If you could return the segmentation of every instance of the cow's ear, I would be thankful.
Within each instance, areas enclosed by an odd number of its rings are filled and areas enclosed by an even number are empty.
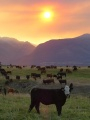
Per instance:
[[[64,91],[64,88],[61,88],[62,91]]]

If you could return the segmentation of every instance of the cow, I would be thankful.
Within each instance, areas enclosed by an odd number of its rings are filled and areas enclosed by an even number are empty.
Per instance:
[[[9,88],[8,91],[8,93],[19,93],[18,90],[12,89],[14,88]]]
[[[52,74],[47,74],[47,77],[52,78]]]
[[[27,80],[29,80],[30,76],[31,75],[26,75]]]
[[[57,75],[57,79],[62,79],[62,75]]]
[[[73,71],[77,71],[77,69],[78,71],[77,66],[73,66]]]
[[[59,78],[59,83],[62,84],[62,83],[66,84],[67,82],[67,81],[62,79],[61,81]]]
[[[71,73],[73,72],[69,69],[66,69],[66,73]]]
[[[67,77],[66,76],[66,72],[58,72],[57,75],[58,77],[58,75],[63,76]]]
[[[36,73],[31,73],[31,77],[35,77],[36,75]]]
[[[45,84],[47,84],[54,83],[54,79],[44,79],[43,82]]]
[[[5,77],[8,81],[10,78],[10,76],[5,76]]]
[[[50,89],[42,88],[34,87],[33,89],[32,87],[31,94],[31,104],[30,104],[28,112],[32,112],[31,111],[33,108],[34,106],[36,109],[38,114],[40,114],[39,108],[40,104],[41,103],[45,105],[48,105],[55,104],[56,108],[57,108],[58,116],[60,116],[62,111],[62,107],[65,103],[67,98],[67,94],[66,96],[64,89]],[[71,91],[70,85],[69,87],[70,89],[69,90]]]
[[[41,74],[35,73],[31,73],[31,77],[33,77],[36,81],[36,78],[39,78],[37,77],[41,78]]]
[[[18,80],[20,80],[20,76],[17,75],[16,78]]]

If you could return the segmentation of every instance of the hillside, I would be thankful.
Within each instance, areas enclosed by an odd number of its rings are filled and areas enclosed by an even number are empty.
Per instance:
[[[50,40],[42,44],[38,45],[34,51],[29,55],[24,58],[22,62],[24,64],[28,64],[28,65],[32,64],[41,65],[49,65],[53,64],[58,65],[90,65],[90,34],[85,34],[83,35],[78,37],[65,39],[58,39],[58,40],[56,39]]]
[[[26,42],[22,42],[17,40],[13,38],[9,38],[5,37],[4,38],[0,38],[0,62],[2,62],[2,64],[8,64],[31,65],[33,64],[38,65],[59,65],[57,66],[64,65],[90,65],[90,34],[85,34],[74,38],[60,39],[56,39],[50,40],[44,43],[40,44],[36,47],[31,44],[32,43]]]
[[[30,54],[35,48],[33,45],[28,42],[22,42],[17,40],[13,38],[4,37],[0,37],[0,62],[2,62],[2,64],[18,64],[18,62],[17,62],[19,58],[21,58],[25,56],[26,55]]]

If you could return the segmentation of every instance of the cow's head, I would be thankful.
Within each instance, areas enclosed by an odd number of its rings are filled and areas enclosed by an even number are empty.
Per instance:
[[[69,85],[65,85],[64,90],[64,94],[65,92],[66,97],[70,97],[70,94],[73,89],[73,83],[72,83],[68,86]]]

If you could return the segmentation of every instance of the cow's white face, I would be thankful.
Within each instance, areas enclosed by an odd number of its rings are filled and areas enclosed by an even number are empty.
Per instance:
[[[66,96],[70,95],[70,89],[68,85],[65,85],[64,90],[64,92]]]

